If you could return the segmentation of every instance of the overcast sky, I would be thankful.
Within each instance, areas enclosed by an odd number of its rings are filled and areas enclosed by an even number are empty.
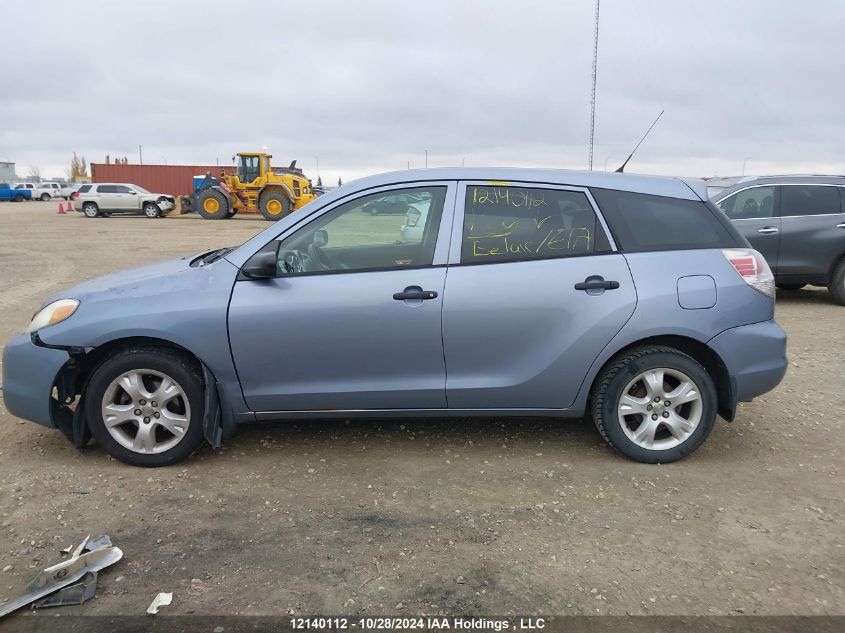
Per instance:
[[[516,165],[583,169],[587,167],[594,1],[320,1],[152,1],[90,2],[4,0],[0,97],[0,160],[16,161],[19,177],[36,165],[44,176],[63,176],[74,150],[93,163],[121,154],[137,163],[141,144],[144,163],[227,164],[233,152],[268,148],[278,165],[295,158],[314,180],[318,169],[326,183],[377,172],[423,166],[427,148],[430,165]],[[662,108],[667,111],[628,168],[632,172],[705,176],[747,173],[788,172],[845,173],[845,2],[816,0],[721,1],[711,0],[601,0],[595,169],[615,169]]]

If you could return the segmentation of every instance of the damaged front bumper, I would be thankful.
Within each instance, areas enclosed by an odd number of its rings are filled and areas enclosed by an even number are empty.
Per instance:
[[[3,400],[8,411],[18,417],[52,428],[57,427],[53,415],[53,388],[58,374],[69,360],[68,351],[35,345],[30,334],[21,334],[9,341],[5,347],[3,355]]]

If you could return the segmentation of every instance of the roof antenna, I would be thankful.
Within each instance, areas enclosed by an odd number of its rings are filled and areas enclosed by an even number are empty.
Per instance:
[[[666,110],[661,110],[660,114],[657,117],[648,129],[621,166],[614,172],[619,173],[623,173],[625,167],[639,147],[645,139],[661,117]]]

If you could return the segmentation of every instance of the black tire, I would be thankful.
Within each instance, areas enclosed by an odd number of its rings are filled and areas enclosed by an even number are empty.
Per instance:
[[[155,219],[161,216],[161,210],[156,204],[151,202],[148,202],[143,205],[143,212],[146,217],[153,219]]]
[[[150,347],[125,349],[108,358],[95,369],[89,380],[84,396],[84,414],[89,428],[97,443],[116,459],[133,466],[148,467],[168,466],[184,460],[200,447],[203,440],[204,389],[200,368],[194,360],[173,349]],[[142,453],[128,448],[116,440],[107,429],[103,419],[102,406],[106,391],[115,379],[125,373],[134,370],[150,370],[164,374],[171,378],[186,394],[190,410],[190,417],[184,434],[173,447],[158,453]]]
[[[96,203],[92,202],[85,202],[82,207],[82,211],[85,216],[89,218],[95,218],[100,216],[101,214],[98,207]]]
[[[831,277],[831,281],[828,289],[835,303],[841,305],[845,305],[845,259],[843,259],[836,267]]]
[[[22,194],[17,194],[15,197],[15,201],[18,202],[23,202],[25,198],[24,197]]]
[[[803,283],[776,283],[776,287],[781,290],[788,291],[795,291],[803,288],[807,285]]]
[[[646,463],[667,463],[676,461],[694,452],[705,440],[713,428],[717,411],[717,393],[712,379],[704,368],[693,358],[673,348],[649,345],[629,350],[611,360],[598,376],[591,393],[591,413],[597,428],[607,443],[624,456],[635,461]],[[623,429],[624,422],[617,413],[618,404],[627,385],[643,372],[654,368],[667,368],[682,372],[694,382],[701,396],[701,415],[695,430],[683,441],[674,447],[658,450],[647,449],[634,442]],[[665,427],[660,432],[669,432]]]
[[[219,220],[227,218],[230,210],[230,205],[228,200],[223,193],[215,189],[208,189],[199,194],[196,207],[198,212],[204,219],[215,220]]]
[[[40,200],[43,201],[47,201],[51,199],[51,197],[49,194],[45,193],[44,193],[40,196]]]
[[[264,219],[271,221],[275,221],[281,219],[290,213],[291,207],[290,200],[282,194],[277,192],[269,192],[262,195],[259,202],[259,210]]]

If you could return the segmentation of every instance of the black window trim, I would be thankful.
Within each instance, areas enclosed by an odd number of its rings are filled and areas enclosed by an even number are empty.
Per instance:
[[[609,255],[621,252],[617,242],[589,188],[582,186],[540,181],[511,180],[503,181],[480,180],[457,180],[455,207],[448,259],[448,266],[469,266],[511,264],[517,263]],[[595,252],[573,255],[561,255],[524,259],[491,261],[461,262],[461,254],[463,243],[463,221],[466,208],[466,189],[472,185],[548,189],[583,193],[586,197],[610,246],[610,251]]]
[[[780,201],[780,188],[788,186],[819,186],[838,187],[840,190],[840,210],[839,214],[845,213],[845,183],[841,184],[835,183],[795,182],[785,183],[771,182],[750,185],[736,190],[713,202],[717,207],[724,201],[744,191],[755,188],[766,187],[774,187],[776,191],[775,209],[771,219],[780,218],[821,217],[833,215],[838,215],[835,213],[813,214],[799,215],[782,215]],[[767,219],[768,218],[745,218],[734,220],[729,220],[733,222]]]
[[[444,268],[449,265],[450,244],[457,203],[455,198],[459,183],[454,179],[423,179],[411,181],[379,185],[350,193],[303,217],[297,222],[278,233],[246,259],[241,268],[253,257],[273,243],[285,240],[320,217],[347,203],[376,194],[411,189],[441,187],[445,189],[442,212],[438,229],[432,263],[419,265],[382,267],[349,270],[343,269],[335,271],[314,271],[276,278],[296,278],[310,276],[380,272],[420,269]],[[256,281],[239,271],[236,281]],[[441,240],[445,241],[444,252],[438,258],[438,252]]]

